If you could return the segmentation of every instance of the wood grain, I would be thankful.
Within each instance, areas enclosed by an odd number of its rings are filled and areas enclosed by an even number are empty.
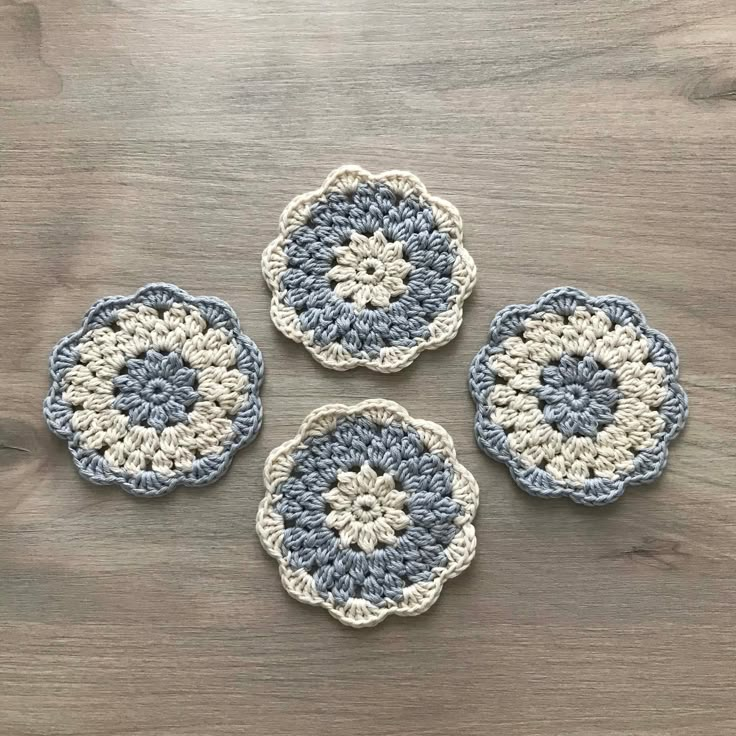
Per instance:
[[[736,414],[734,153],[736,146],[736,11],[731,0],[405,0],[397,4],[339,0],[171,0],[40,0],[34,4],[0,0],[0,488],[0,733],[10,736],[276,736],[501,734],[505,736],[723,736],[736,732],[736,494],[733,418]],[[305,413],[325,402],[378,396],[398,400],[415,415],[444,423],[482,488],[478,558],[426,615],[357,633],[286,597],[253,532],[265,455],[292,435]],[[608,508],[592,510],[529,498],[474,445],[465,371],[497,309],[562,284],[632,297],[679,348],[692,414],[662,480]],[[194,293],[218,295],[231,303],[266,357],[265,426],[257,442],[239,455],[227,477],[211,487],[147,503],[79,480],[63,445],[48,434],[41,418],[48,351],[98,296],[129,292],[150,280],[169,280]],[[272,327],[258,260],[285,203],[343,163],[411,170],[460,209],[480,277],[458,339],[396,376],[327,372]]]

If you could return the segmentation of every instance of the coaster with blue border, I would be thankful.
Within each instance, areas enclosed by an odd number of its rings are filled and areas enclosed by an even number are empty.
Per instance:
[[[253,341],[242,332],[237,317],[228,304],[213,297],[194,297],[170,284],[156,283],[147,285],[131,296],[102,298],[90,308],[78,330],[59,341],[50,357],[51,386],[44,404],[44,414],[50,430],[65,441],[81,475],[95,484],[117,484],[132,495],[149,497],[165,495],[178,485],[197,486],[215,482],[227,469],[236,451],[253,440],[261,427],[262,411],[259,393],[263,375],[263,357]]]
[[[492,321],[488,342],[477,354],[470,367],[469,388],[476,405],[475,433],[479,446],[491,457],[507,465],[516,483],[530,494],[546,498],[567,497],[578,503],[594,506],[610,503],[620,497],[627,486],[650,482],[660,475],[666,464],[669,444],[682,428],[687,416],[687,397],[678,380],[678,356],[669,338],[649,326],[638,306],[621,296],[592,296],[568,286],[548,291],[532,304],[507,306]]]

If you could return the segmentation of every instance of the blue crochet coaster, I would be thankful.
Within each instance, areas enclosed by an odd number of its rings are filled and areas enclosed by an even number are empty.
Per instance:
[[[97,484],[118,484],[128,493],[139,496],[161,496],[179,485],[193,486],[211,483],[224,474],[235,452],[253,439],[261,428],[262,414],[259,392],[263,375],[262,353],[241,330],[237,317],[227,303],[212,297],[194,297],[170,284],[149,284],[132,296],[102,298],[87,312],[80,329],[58,342],[50,357],[51,388],[44,404],[44,414],[50,430],[67,442],[74,461],[82,476]]]
[[[307,416],[295,438],[275,449],[267,460],[264,475],[267,492],[259,508],[257,530],[264,548],[278,561],[282,583],[291,595],[302,602],[323,607],[342,623],[355,627],[373,626],[391,614],[407,616],[422,613],[436,601],[445,581],[459,574],[470,564],[475,552],[475,532],[472,522],[478,503],[478,487],[472,476],[457,460],[451,437],[437,424],[411,418],[401,406],[385,400],[371,400],[354,406],[326,405]]]
[[[531,495],[549,498],[564,496],[586,505],[608,504],[621,496],[627,486],[649,482],[658,477],[666,465],[668,444],[685,424],[688,400],[678,381],[678,360],[676,350],[666,336],[648,326],[642,313],[634,303],[620,296],[592,297],[576,289],[565,287],[546,292],[534,304],[507,306],[492,321],[488,344],[479,351],[470,368],[470,390],[476,404],[475,432],[479,446],[491,457],[507,464],[516,483]]]
[[[303,344],[316,360],[330,369],[345,370],[360,366],[383,372],[398,371],[410,364],[423,350],[441,347],[456,336],[462,320],[463,304],[476,282],[475,263],[463,246],[461,217],[452,204],[431,194],[412,173],[395,171],[374,175],[358,167],[346,166],[331,173],[320,189],[294,198],[281,215],[279,236],[264,251],[262,265],[264,277],[272,292],[271,316],[277,328],[290,339]]]

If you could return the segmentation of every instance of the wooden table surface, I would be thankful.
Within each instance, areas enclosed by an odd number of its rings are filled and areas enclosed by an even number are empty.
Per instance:
[[[35,3],[0,0],[0,733],[4,736],[314,736],[491,734],[505,736],[717,736],[736,733],[736,513],[734,439],[736,408],[736,217],[736,9],[731,0],[412,0],[385,4],[356,0],[171,0],[40,0]],[[415,619],[390,619],[374,630],[354,631],[287,597],[253,530],[267,451],[293,435],[303,415],[326,402],[379,396],[402,402],[412,414],[443,423],[482,489],[477,559],[428,613]],[[505,468],[484,457],[474,443],[466,371],[497,309],[561,284],[631,297],[679,347],[691,418],[660,481],[599,510],[533,499],[514,487]],[[154,279],[229,300],[266,357],[265,428],[217,485],[148,502],[80,481],[63,443],[51,436],[41,418],[49,351],[99,296],[128,293]],[[460,209],[480,277],[458,339],[396,376],[329,372],[275,330],[258,264],[286,202],[343,163],[411,170]]]

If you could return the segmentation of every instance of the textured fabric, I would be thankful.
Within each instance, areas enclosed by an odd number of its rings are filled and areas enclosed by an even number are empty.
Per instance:
[[[342,370],[361,365],[380,371],[397,371],[410,363],[421,350],[440,346],[456,335],[462,318],[462,305],[475,283],[475,266],[462,245],[461,219],[452,205],[429,194],[413,175],[394,171],[375,176],[352,166],[333,172],[320,190],[296,198],[281,215],[281,235],[264,251],[263,274],[273,293],[271,314],[277,327],[287,336],[305,344],[315,358],[328,367]]]
[[[401,407],[377,399],[354,407],[327,406],[307,417],[298,436],[270,454],[265,473],[268,493],[259,511],[258,530],[265,548],[280,561],[283,584],[296,598],[325,607],[344,623],[355,626],[372,625],[391,612],[403,614],[419,613],[434,601],[444,580],[469,564],[476,543],[471,523],[477,503],[477,486],[470,475],[457,461],[449,438],[439,426],[411,419]]]
[[[542,371],[541,384],[534,392],[543,408],[544,421],[554,426],[566,437],[576,435],[595,436],[599,430],[614,420],[613,410],[621,394],[613,387],[615,378],[613,371],[600,367],[596,360],[588,355],[582,358],[564,354],[558,363],[545,366]]]
[[[128,414],[130,424],[149,426],[161,431],[168,425],[172,425],[188,421],[188,408],[200,398],[195,388],[196,372],[185,365],[179,352],[165,353],[150,349],[139,359],[129,359],[126,364],[127,373],[114,377],[112,384],[118,393],[112,404],[113,408]]]
[[[659,476],[665,467],[668,445],[684,425],[687,414],[687,398],[678,381],[678,354],[665,336],[648,326],[640,308],[621,296],[593,297],[567,286],[547,292],[531,305],[512,305],[500,311],[492,321],[488,343],[479,351],[470,368],[470,390],[476,404],[475,434],[480,447],[492,457],[508,465],[517,484],[531,494],[544,497],[564,496],[586,505],[602,505],[618,499],[627,486],[649,482]]]
[[[338,342],[349,352],[375,358],[384,346],[398,344],[410,347],[429,336],[428,326],[437,315],[448,309],[449,301],[458,291],[451,279],[453,260],[448,234],[436,231],[431,208],[414,197],[399,199],[388,186],[368,182],[360,186],[352,197],[338,192],[313,205],[308,222],[289,236],[284,247],[290,266],[281,278],[285,303],[297,309],[303,330],[313,330],[315,342],[320,345]],[[360,257],[359,247],[350,240],[354,233],[365,236],[380,233],[383,249],[376,248],[369,252],[377,269],[387,268],[400,259],[406,279],[395,277],[402,290],[391,302],[393,294],[380,280],[371,290],[371,283],[363,287],[368,294],[364,301],[352,299],[353,293],[337,288],[344,284],[358,292],[356,278],[346,278],[336,287],[333,279],[349,270],[344,266],[330,268],[341,248],[350,250]],[[377,309],[364,309],[372,292],[378,292],[378,298],[372,304]],[[390,244],[397,246],[391,254],[387,253]],[[406,257],[394,255],[397,250]]]
[[[155,496],[166,494],[177,485],[201,485],[215,481],[226,470],[235,452],[254,438],[261,427],[262,413],[259,392],[263,374],[262,356],[253,342],[241,332],[237,317],[226,303],[211,297],[194,297],[169,284],[150,284],[131,297],[112,297],[100,300],[88,312],[80,329],[59,342],[50,356],[51,387],[43,408],[49,428],[66,442],[81,474],[96,484],[116,483],[132,495]]]

